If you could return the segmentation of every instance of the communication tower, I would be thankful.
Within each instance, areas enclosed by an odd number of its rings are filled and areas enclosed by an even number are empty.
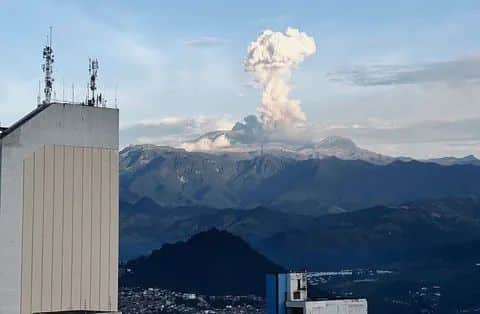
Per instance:
[[[91,97],[88,101],[88,105],[90,106],[94,106],[98,105],[98,99],[95,98],[95,93],[97,88],[96,84],[96,80],[97,78],[99,65],[98,64],[98,60],[96,59],[91,59],[90,57],[89,62],[89,69],[90,79],[89,88],[91,92]]]
[[[50,27],[49,37],[47,35],[47,42],[43,50],[43,56],[44,62],[42,65],[42,69],[45,74],[45,79],[44,77],[45,85],[44,90],[45,98],[42,104],[50,104],[52,99],[53,82],[54,82],[53,74],[53,70],[54,56],[52,46],[52,27]]]

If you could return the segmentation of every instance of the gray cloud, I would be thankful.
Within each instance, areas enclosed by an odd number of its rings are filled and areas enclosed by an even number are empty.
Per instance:
[[[225,44],[225,40],[224,40],[220,38],[209,36],[205,36],[199,38],[188,40],[184,42],[187,46],[203,48],[214,47],[219,46]]]
[[[467,119],[451,121],[425,121],[401,126],[391,127],[376,127],[371,125],[361,126],[363,125],[344,126],[318,127],[316,133],[320,136],[338,135],[348,137],[362,143],[375,144],[397,144],[404,143],[417,144],[431,142],[451,142],[480,141],[480,118]]]
[[[468,81],[476,81],[480,79],[480,56],[476,55],[447,61],[408,65],[393,64],[389,65],[373,65],[355,66],[351,68],[329,73],[327,75],[331,81],[335,81],[349,83],[360,86],[396,85],[405,84],[432,83],[438,82],[457,83]]]
[[[417,158],[427,158],[447,156],[463,156],[471,154],[480,155],[480,117],[475,118],[447,121],[426,121],[403,125],[395,126],[385,126],[387,123],[378,126],[374,125],[334,125],[312,126],[311,134],[316,138],[320,138],[333,135],[343,136],[351,139],[362,147],[387,155],[398,156],[407,156]]]
[[[428,158],[448,156],[454,156],[459,157],[474,154],[480,157],[480,116],[475,118],[447,121],[426,121],[396,126],[387,127],[371,125],[364,126],[360,125],[328,128],[318,131],[322,136],[335,135],[345,136],[353,140],[362,147],[387,155],[400,156],[407,156],[417,158]]]

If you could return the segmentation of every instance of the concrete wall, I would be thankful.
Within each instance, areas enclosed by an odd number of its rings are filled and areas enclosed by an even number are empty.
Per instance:
[[[364,299],[352,299],[350,300],[337,300],[317,301],[313,301],[305,303],[305,313],[312,314],[367,314],[368,310],[367,301]]]
[[[333,300],[311,301],[287,301],[286,304],[287,309],[287,313],[297,313],[299,309],[303,314],[368,314],[368,305],[366,299],[344,299],[342,300]]]
[[[28,298],[33,311],[51,309],[55,311],[77,309],[116,310],[116,279],[118,250],[118,110],[74,105],[52,104],[1,139],[0,206],[0,314],[14,314],[23,313],[30,313]],[[100,188],[88,191],[89,180]],[[100,279],[88,286],[85,277]],[[82,218],[92,220],[92,224],[82,223]],[[111,270],[100,275],[102,267]],[[83,245],[93,247],[89,252]],[[108,239],[108,241],[91,241],[97,239]]]

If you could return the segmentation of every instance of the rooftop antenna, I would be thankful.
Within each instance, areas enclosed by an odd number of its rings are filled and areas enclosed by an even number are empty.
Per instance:
[[[39,79],[38,83],[38,87],[37,102],[37,106],[40,106],[41,104],[41,82]]]
[[[63,76],[62,79],[62,102],[65,103],[65,82]]]
[[[72,89],[72,103],[75,103],[75,92],[74,85],[73,82],[71,87]]]
[[[98,105],[98,101],[95,97],[95,92],[97,88],[96,84],[96,80],[98,73],[98,60],[96,59],[91,59],[90,57],[89,62],[89,66],[90,82],[89,87],[91,91],[91,99],[87,101],[89,106],[93,106]]]
[[[89,88],[90,84],[91,83],[87,82],[87,85],[85,97],[85,103],[89,105],[90,101],[89,96]]]
[[[117,96],[118,88],[118,84],[116,84],[115,87],[115,96],[114,101],[115,109],[118,109],[118,100]]]
[[[53,76],[53,70],[54,56],[52,46],[52,28],[50,25],[50,30],[46,45],[43,50],[43,56],[44,62],[42,66],[42,69],[45,74],[45,85],[44,90],[45,98],[42,104],[50,104],[51,102],[52,92],[54,79]]]

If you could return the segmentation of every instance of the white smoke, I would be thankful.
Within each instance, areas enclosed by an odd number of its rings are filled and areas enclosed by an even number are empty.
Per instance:
[[[228,147],[231,145],[229,140],[224,133],[214,139],[202,138],[197,141],[193,142],[187,142],[182,144],[180,147],[188,151],[207,151],[223,149]]]
[[[245,61],[245,69],[252,74],[257,82],[264,87],[261,103],[259,109],[260,117],[264,125],[269,129],[274,129],[280,126],[297,126],[302,125],[306,122],[306,117],[300,105],[300,101],[289,98],[290,87],[289,85],[293,69],[307,57],[316,52],[316,45],[314,39],[306,34],[296,29],[289,28],[284,32],[274,32],[270,30],[266,30],[260,34],[256,40],[249,45],[247,57]]]

